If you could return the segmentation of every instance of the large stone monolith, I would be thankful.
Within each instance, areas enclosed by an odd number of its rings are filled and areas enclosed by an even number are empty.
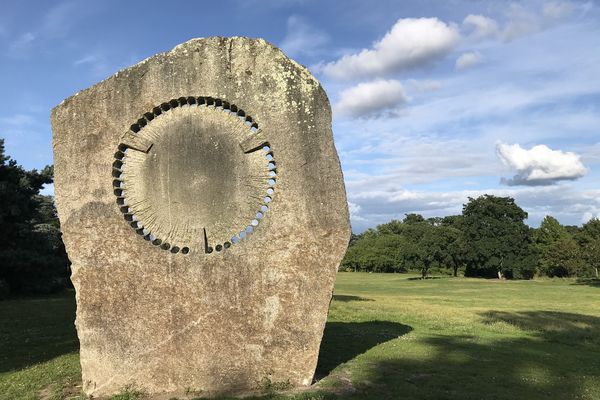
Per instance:
[[[209,396],[254,391],[265,385],[309,385],[313,377],[337,268],[346,248],[350,232],[343,179],[331,132],[331,111],[326,94],[316,79],[305,69],[264,40],[216,37],[192,40],[120,72],[102,82],[63,101],[52,113],[56,199],[64,240],[72,265],[72,279],[77,295],[77,329],[80,342],[84,391],[91,395],[108,395],[129,387],[149,393],[191,392]]]

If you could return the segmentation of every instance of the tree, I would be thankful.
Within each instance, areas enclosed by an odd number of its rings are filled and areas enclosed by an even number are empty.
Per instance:
[[[500,278],[513,276],[513,270],[517,270],[522,277],[533,277],[533,266],[526,264],[531,260],[529,247],[531,240],[530,230],[524,222],[528,215],[510,197],[499,197],[491,195],[484,195],[475,199],[471,198],[463,208],[463,228],[467,245],[466,259],[469,263],[465,272],[467,276],[496,277]]]
[[[545,247],[554,244],[556,241],[569,235],[568,231],[562,226],[558,220],[551,216],[545,216],[541,223],[539,228],[535,230],[534,235],[534,241],[536,245],[543,249]]]
[[[461,261],[460,247],[457,243],[460,237],[460,232],[454,228],[442,226],[434,226],[427,224],[420,225],[424,231],[417,245],[417,256],[418,262],[421,272],[422,280],[427,277],[432,266],[445,267],[452,267],[456,273]]]
[[[405,218],[403,220],[403,224],[409,225],[411,224],[415,224],[425,222],[425,220],[423,216],[419,214],[411,213],[407,214],[405,214]]]
[[[595,277],[599,277],[600,263],[600,220],[593,218],[584,225],[575,237],[581,248],[582,256],[586,264],[579,272],[578,276],[587,276],[594,275]]]
[[[64,286],[68,272],[68,262],[60,236],[60,231],[52,199],[38,194],[44,185],[52,182],[53,169],[49,166],[40,171],[34,170],[27,171],[5,154],[4,140],[0,140],[0,286],[7,286],[13,293],[30,293],[49,292]]]
[[[403,260],[403,255],[406,244],[405,240],[402,236],[390,234],[381,234],[371,235],[371,234],[362,237],[353,244],[348,250],[341,264],[344,268],[356,271],[391,272],[405,272],[406,270]]]
[[[584,265],[579,247],[576,241],[570,236],[566,236],[560,238],[548,247],[547,251],[543,256],[542,266],[543,266],[542,272],[551,277],[566,277],[576,275],[581,271]]]

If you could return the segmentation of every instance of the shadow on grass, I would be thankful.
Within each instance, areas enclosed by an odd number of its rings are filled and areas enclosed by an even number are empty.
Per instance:
[[[416,357],[391,356],[373,360],[353,373],[352,390],[342,393],[338,397],[344,399],[456,399],[467,400],[484,399],[488,400],[515,399],[539,400],[544,399],[600,399],[600,361],[600,317],[558,312],[539,312],[535,311],[515,313],[493,311],[481,314],[485,324],[507,323],[523,331],[523,335],[507,339],[495,335],[461,336],[440,334],[419,339],[414,345],[427,350],[427,355]]]
[[[413,329],[409,326],[393,322],[383,321],[368,321],[364,322],[328,322],[326,325],[321,345],[315,377],[317,380],[323,378],[339,365],[348,361],[372,348],[373,347],[385,342],[399,337],[408,333]]]
[[[342,302],[359,301],[374,301],[373,299],[361,297],[360,296],[348,295],[340,295],[334,294],[333,296],[333,300]]]
[[[443,279],[439,276],[428,276],[424,278],[420,277],[411,277],[406,279],[406,280],[411,281],[429,280]]]
[[[0,373],[19,369],[55,358],[60,355],[78,351],[79,345],[74,324],[76,306],[73,290],[59,295],[41,298],[30,298],[0,301]]]
[[[575,281],[574,285],[585,285],[593,287],[597,287],[600,288],[600,279],[598,278],[580,278]]]

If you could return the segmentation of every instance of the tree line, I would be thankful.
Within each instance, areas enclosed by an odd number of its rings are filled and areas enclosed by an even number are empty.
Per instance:
[[[500,197],[486,194],[477,198],[469,198],[460,215],[426,218],[418,214],[406,214],[402,221],[394,220],[352,236],[348,250],[341,264],[342,269],[352,271],[387,272],[403,272],[418,270],[424,279],[433,269],[458,275],[460,270],[468,277],[519,279],[530,279],[536,276],[561,277],[598,277],[600,266],[600,220],[592,219],[581,227],[561,225],[553,216],[546,216],[538,228],[532,228],[525,224],[528,214],[509,197]]]
[[[41,195],[40,191],[45,184],[53,183],[53,166],[48,166],[41,170],[26,170],[5,154],[4,140],[0,138],[0,299],[12,295],[47,293],[62,289],[69,284],[69,262],[62,242],[58,220],[52,196]]]

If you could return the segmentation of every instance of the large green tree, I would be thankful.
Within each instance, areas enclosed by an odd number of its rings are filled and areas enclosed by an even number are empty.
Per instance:
[[[64,285],[68,274],[68,262],[61,239],[60,232],[52,199],[39,194],[44,185],[52,182],[53,169],[49,166],[40,171],[35,170],[26,170],[5,154],[4,140],[0,139],[0,286],[14,294],[29,293],[50,292]]]
[[[579,271],[577,276],[588,276],[592,275],[599,278],[600,266],[600,220],[596,218],[593,218],[584,225],[575,236],[576,239],[581,248],[581,253],[585,263]]]
[[[550,277],[562,277],[575,276],[579,275],[585,266],[580,247],[576,241],[570,236],[565,236],[560,238],[549,246],[543,256],[542,266],[541,272]]]
[[[532,278],[536,266],[532,264],[530,245],[531,239],[530,229],[524,222],[528,215],[525,211],[518,206],[511,197],[499,197],[487,194],[476,198],[470,198],[463,208],[463,220],[462,224],[467,244],[466,249],[466,258],[468,262],[465,272],[466,276]]]

